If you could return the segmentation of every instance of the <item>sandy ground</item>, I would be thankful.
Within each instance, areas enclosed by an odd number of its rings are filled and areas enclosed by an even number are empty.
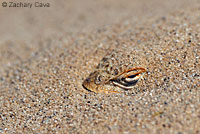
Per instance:
[[[90,0],[84,1],[76,1],[70,0],[57,2],[53,1],[42,1],[51,3],[50,8],[35,8],[31,9],[19,8],[4,8],[0,6],[0,110],[0,133],[116,133],[174,133],[178,134],[191,133],[200,133],[200,56],[200,3],[196,0],[186,1],[188,0],[167,1],[153,0],[150,2],[147,0],[127,0],[123,1],[109,0],[96,1]],[[89,92],[82,87],[82,82],[94,69],[105,54],[115,49],[121,49],[125,47],[124,53],[126,54],[126,49],[135,51],[140,58],[140,62],[149,72],[136,84],[134,89],[114,94],[97,94]]]

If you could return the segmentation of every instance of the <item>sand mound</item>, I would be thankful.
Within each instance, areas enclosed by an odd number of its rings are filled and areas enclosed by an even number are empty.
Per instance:
[[[116,24],[108,25],[89,32],[82,32],[51,35],[47,39],[42,38],[32,41],[8,41],[1,44],[0,57],[0,117],[0,132],[5,133],[110,133],[190,133],[200,133],[199,123],[200,125],[200,58],[200,7],[183,10],[179,10],[170,14],[133,21],[131,18]],[[145,66],[149,72],[137,84],[133,90],[123,91],[119,94],[97,94],[89,92],[82,87],[82,82],[93,70],[104,55],[114,49],[122,49],[126,55],[126,49],[137,52],[141,62],[141,66]]]

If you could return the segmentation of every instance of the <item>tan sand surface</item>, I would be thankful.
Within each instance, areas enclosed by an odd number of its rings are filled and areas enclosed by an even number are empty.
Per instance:
[[[166,1],[154,0],[150,1],[146,0],[127,0],[123,1],[109,0],[96,1],[90,0],[84,1],[77,1],[70,0],[57,2],[50,1],[51,7],[47,9],[43,8],[39,9],[9,8],[0,7],[0,121],[0,133],[87,133],[91,134],[122,133],[126,134],[137,133],[153,133],[164,134],[162,133],[189,134],[200,133],[200,16],[200,2],[196,0],[186,1],[188,0]],[[122,49],[125,55],[127,51],[133,51],[139,57],[141,66],[145,67],[148,71],[140,81],[136,84],[134,89],[126,91],[122,89],[122,93],[98,94],[85,90],[82,86],[83,81],[94,69],[105,54],[114,49]]]

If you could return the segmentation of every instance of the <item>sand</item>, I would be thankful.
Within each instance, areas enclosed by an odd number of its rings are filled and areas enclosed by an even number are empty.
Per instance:
[[[175,2],[171,0],[167,2],[156,0],[150,2],[146,0],[138,1],[107,1],[93,2],[89,0],[82,3],[71,1],[56,3],[51,1],[52,7],[45,9],[28,9],[18,8],[12,9],[0,7],[2,21],[0,28],[0,110],[0,133],[92,133],[123,133],[127,134],[132,133],[174,133],[179,134],[190,133],[188,134],[200,133],[200,56],[200,9],[199,2],[195,0],[191,1],[179,0]],[[88,91],[82,87],[82,82],[95,68],[104,55],[114,49],[123,49],[126,55],[126,49],[137,51],[141,61],[141,66],[144,66],[148,71],[140,81],[136,84],[134,89],[126,91],[122,89],[122,93],[98,94]],[[10,16],[16,9],[15,17]],[[42,20],[43,16],[46,20]]]

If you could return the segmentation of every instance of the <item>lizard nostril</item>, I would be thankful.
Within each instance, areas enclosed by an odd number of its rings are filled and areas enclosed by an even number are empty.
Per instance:
[[[86,82],[90,82],[91,80],[92,79],[88,78],[87,77]]]

